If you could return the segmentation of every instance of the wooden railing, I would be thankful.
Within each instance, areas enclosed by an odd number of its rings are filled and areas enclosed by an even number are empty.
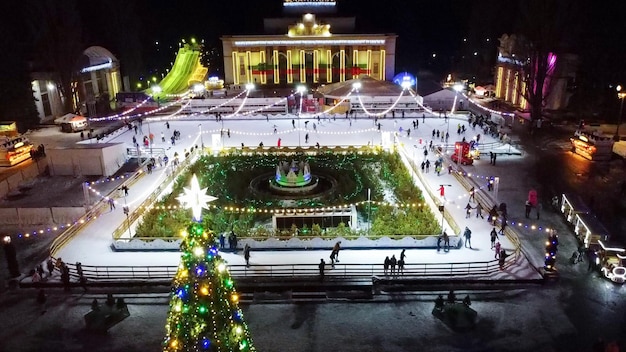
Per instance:
[[[128,214],[126,219],[113,231],[112,236],[114,240],[118,240],[128,232],[129,226],[139,219],[156,200],[158,196],[166,185],[170,183],[190,166],[193,159],[197,152],[195,148],[189,155],[189,156],[182,161],[174,171],[170,173],[156,189],[133,211]]]
[[[90,209],[71,226],[57,236],[52,242],[50,248],[50,254],[52,257],[56,257],[57,253],[79,233],[84,229],[91,220],[99,216],[109,208],[107,202],[104,198],[100,198]],[[120,186],[121,187],[125,185],[129,188],[141,178],[145,174],[140,170],[139,170],[124,181]],[[110,195],[118,190],[113,190]]]

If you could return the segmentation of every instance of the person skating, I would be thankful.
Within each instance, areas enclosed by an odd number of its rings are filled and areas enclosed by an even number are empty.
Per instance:
[[[395,255],[392,255],[391,259],[390,260],[390,267],[391,275],[394,276],[395,274],[395,270],[397,262]]]
[[[398,268],[397,273],[398,275],[402,275],[404,271],[404,267],[405,263],[404,259],[399,259],[397,265],[398,263]]]
[[[332,250],[330,256],[331,263],[331,267],[334,269],[335,268],[335,264],[337,255],[337,252],[334,250]]]
[[[444,230],[443,234],[444,248],[444,249],[446,252],[449,251],[450,239],[446,231]]]
[[[532,206],[531,203],[527,200],[525,203],[525,218],[529,219],[531,210]]]
[[[481,217],[479,218],[484,219],[484,216],[482,214],[483,207],[482,206],[479,201],[474,209],[476,209],[476,218]]]
[[[463,235],[465,239],[465,244],[463,245],[467,248],[469,243],[469,248],[472,249],[471,242],[471,230],[467,227],[465,227],[464,233]]]
[[[339,242],[336,242],[333,248],[333,252],[335,252],[336,262],[339,262],[338,255],[341,248],[341,241],[337,241]]]
[[[504,269],[505,261],[506,257],[508,257],[508,255],[505,250],[506,249],[501,249],[499,257],[499,264],[500,270],[502,270]]]
[[[471,203],[468,202],[465,208],[466,212],[466,219],[469,218],[470,218],[471,214],[471,210],[474,208],[469,204]]]
[[[475,203],[475,188],[476,187],[472,186],[469,192],[469,201],[474,201]]]
[[[249,265],[250,253],[251,248],[247,242],[244,248],[244,258],[246,262],[246,267],[247,267],[251,266]]]
[[[389,257],[387,256],[384,261],[383,268],[384,266],[384,275],[387,276],[390,265],[391,262]]]
[[[495,252],[494,258],[497,259],[498,259],[500,254],[501,248],[501,243],[498,241],[497,241],[494,246]]]
[[[495,243],[498,237],[497,231],[496,230],[494,226],[490,234],[491,245],[491,249],[493,249],[495,245]]]

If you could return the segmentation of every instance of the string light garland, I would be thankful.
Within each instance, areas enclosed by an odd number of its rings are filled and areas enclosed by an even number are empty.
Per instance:
[[[176,105],[180,104],[185,101],[189,101],[189,98],[184,97],[180,99],[166,104],[165,104],[158,108],[145,112],[128,116],[122,116],[116,117],[115,115],[108,117],[93,118],[89,118],[89,121],[94,122],[109,120],[124,120],[153,115],[170,107]]]
[[[410,94],[413,98],[416,103],[427,112],[431,114],[435,114],[433,110],[427,107],[417,100],[417,95],[413,93],[413,91],[409,89],[409,92]]]
[[[491,113],[498,114],[505,116],[514,117],[514,113],[499,111],[492,109],[486,107],[480,104],[476,101],[468,96],[464,93],[462,93],[463,97],[479,108],[483,110]]]
[[[379,113],[370,113],[364,105],[360,95],[358,89],[356,91],[358,100],[361,107],[365,113],[365,114],[369,116],[380,117],[385,115],[395,108],[403,96],[406,89],[403,89],[398,97],[392,105],[387,109]]]
[[[293,93],[288,96],[281,99],[269,105],[264,106],[250,111],[247,111],[241,114],[243,116],[247,116],[273,107],[279,104],[281,104],[291,98],[296,94],[294,93]]]
[[[321,112],[313,114],[304,114],[303,117],[308,118],[313,118],[324,115],[329,113],[338,107],[343,103],[351,96],[355,89],[356,88],[352,88],[352,90],[345,96],[341,98],[341,100],[334,105],[327,109]]]
[[[223,102],[220,104],[202,111],[195,113],[194,114],[194,115],[199,114],[205,114],[213,111],[222,107],[227,104],[228,104],[236,99],[237,99],[246,92],[245,90],[228,100]]]
[[[231,114],[226,115],[223,117],[228,118],[229,118],[237,115],[243,108],[246,103],[249,96],[250,91],[251,90],[247,89],[245,91],[245,96],[242,102],[238,108]]]

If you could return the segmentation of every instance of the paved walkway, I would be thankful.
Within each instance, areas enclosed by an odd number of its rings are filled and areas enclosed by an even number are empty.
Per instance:
[[[231,137],[224,136],[224,146],[235,147],[243,145],[255,146],[262,142],[267,146],[275,145],[279,137],[283,146],[314,145],[318,142],[322,145],[364,145],[381,143],[381,134],[375,127],[373,119],[349,120],[342,116],[320,120],[310,119],[306,130],[304,121],[300,121],[300,128],[293,128],[292,115],[266,121],[264,116],[254,121],[230,120],[219,123],[213,119],[201,121],[170,120],[170,130],[166,129],[164,122],[144,122],[143,131],[147,135],[148,123],[151,131],[156,137],[154,148],[164,147],[171,160],[174,150],[182,155],[184,150],[189,150],[191,146],[200,144],[199,123],[202,123],[203,143],[209,147],[212,134],[219,133],[220,129],[230,130]],[[127,199],[119,198],[116,209],[106,212],[92,222],[71,242],[57,254],[69,263],[81,262],[85,265],[109,266],[114,265],[142,266],[155,265],[178,266],[180,254],[176,252],[157,253],[141,252],[115,252],[111,249],[112,231],[126,219],[120,206],[125,200],[132,210],[157,187],[161,185],[167,171],[163,168],[158,168],[151,174],[145,176],[132,186]],[[476,217],[473,210],[471,218],[465,219],[464,207],[468,203],[469,193],[453,176],[444,171],[439,176],[435,174],[433,164],[430,173],[422,173],[424,196],[428,198],[428,190],[435,194],[440,184],[451,184],[446,189],[446,207],[461,228],[468,226],[472,231],[472,248],[463,248],[446,252],[438,252],[433,249],[412,249],[407,251],[407,263],[439,263],[488,261],[494,259],[494,253],[490,246],[489,234],[492,227],[487,221]],[[430,141],[433,129],[447,131],[448,124],[452,125],[450,143],[457,139],[455,124],[466,124],[466,139],[471,139],[473,133],[463,118],[446,120],[428,115],[422,121],[421,114],[417,114],[420,124],[417,130],[413,129],[413,117],[379,120],[383,131],[399,132],[405,156],[419,164],[424,157],[421,147]],[[516,170],[506,170],[506,175],[498,175],[503,169],[491,165],[483,158],[473,165],[459,170],[469,173],[467,177],[484,199],[496,204],[495,193],[485,191],[487,177],[500,176],[499,202],[507,196],[503,190],[514,186]],[[252,253],[251,264],[301,263],[305,264],[318,263],[320,257],[327,258],[329,254],[316,251],[298,251],[280,252],[265,251]],[[400,250],[354,250],[346,249],[341,252],[342,263],[354,263],[371,264],[382,263],[384,257],[393,254],[399,255]],[[521,261],[519,266],[507,275],[512,278],[536,278],[539,274],[525,261]],[[113,135],[110,141],[126,143],[132,148],[133,131],[126,131]],[[223,253],[225,259],[231,264],[244,264],[242,254]],[[174,146],[167,142],[174,129],[181,131],[182,139]],[[521,161],[524,156],[502,155],[497,162]],[[513,245],[503,236],[499,236],[503,246],[508,251],[513,250]],[[497,142],[492,137],[483,135],[480,140],[485,143]],[[531,220],[522,223],[522,228],[535,226]],[[428,157],[432,165],[437,157],[431,151]],[[162,130],[167,138],[165,143],[159,142]],[[405,132],[409,127],[412,131],[409,139]],[[447,170],[448,159],[444,158],[444,170]],[[306,133],[310,137],[308,143],[304,142]],[[544,253],[529,253],[534,256],[542,256]],[[499,147],[504,153],[509,146]]]

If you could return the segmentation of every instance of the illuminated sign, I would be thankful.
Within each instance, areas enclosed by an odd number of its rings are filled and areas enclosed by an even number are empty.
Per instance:
[[[81,69],[80,73],[85,73],[99,70],[103,69],[107,69],[112,67],[112,60],[108,58],[108,62],[102,64],[91,66]]]
[[[352,39],[339,40],[323,39],[321,40],[263,40],[241,41],[234,41],[233,45],[238,47],[249,46],[285,45],[283,46],[291,45],[385,45],[385,39]]]
[[[285,0],[283,4],[283,6],[287,7],[304,6],[334,6],[336,5],[336,1],[332,0]]]

